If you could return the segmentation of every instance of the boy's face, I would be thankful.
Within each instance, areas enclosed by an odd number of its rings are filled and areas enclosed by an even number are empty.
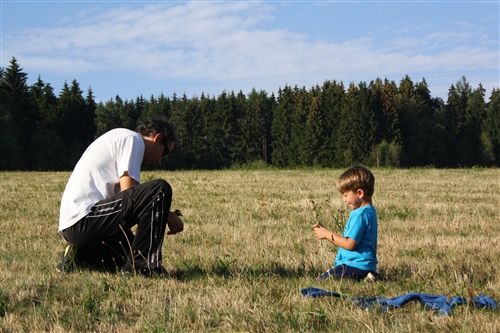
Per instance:
[[[358,208],[362,205],[363,201],[362,199],[363,197],[363,191],[361,190],[357,190],[356,192],[352,191],[347,191],[342,193],[343,197],[343,201],[350,206],[353,210]]]

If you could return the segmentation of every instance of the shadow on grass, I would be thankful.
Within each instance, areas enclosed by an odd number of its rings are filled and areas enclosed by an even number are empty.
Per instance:
[[[420,274],[422,268],[416,265],[404,264],[399,266],[388,268],[382,268],[378,270],[379,276],[379,280],[388,282],[403,281],[414,280],[419,277],[421,278]]]
[[[214,262],[208,267],[204,268],[197,264],[188,265],[187,263],[183,263],[181,268],[176,268],[168,272],[168,277],[183,281],[189,280],[204,279],[208,275],[221,277],[229,279],[245,277],[246,278],[255,278],[261,276],[273,276],[285,279],[293,279],[305,277],[313,277],[313,274],[303,268],[289,268],[284,266],[277,262],[272,262],[265,266],[251,267],[243,267],[234,265],[234,263],[228,263],[221,260],[218,262]]]

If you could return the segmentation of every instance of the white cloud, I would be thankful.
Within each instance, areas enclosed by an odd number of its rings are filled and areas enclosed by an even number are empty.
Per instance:
[[[355,36],[343,43],[335,43],[285,29],[270,28],[276,8],[266,3],[250,2],[191,2],[181,5],[158,4],[148,5],[141,8],[123,7],[101,11],[95,8],[76,13],[74,17],[61,19],[57,26],[25,30],[16,35],[4,36],[3,47],[4,53],[14,55],[22,65],[46,70],[77,74],[92,71],[116,72],[129,71],[156,78],[219,82],[272,82],[277,85],[292,84],[309,85],[320,84],[326,79],[360,81],[395,75],[399,78],[411,72],[467,70],[473,68],[498,71],[498,41],[489,40],[484,34],[484,29],[460,21],[453,29],[433,31],[431,24],[398,27],[389,41],[379,41],[377,35]],[[390,26],[384,26],[385,33],[392,31]],[[474,46],[474,41],[480,41],[483,47]],[[485,46],[494,44],[491,49]]]

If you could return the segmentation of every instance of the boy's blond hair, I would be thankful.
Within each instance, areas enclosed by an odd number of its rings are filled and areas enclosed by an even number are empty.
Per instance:
[[[350,191],[356,192],[358,189],[362,189],[367,197],[372,197],[374,190],[375,179],[372,173],[369,169],[362,165],[357,165],[345,171],[338,179],[336,185],[339,192],[344,193]]]

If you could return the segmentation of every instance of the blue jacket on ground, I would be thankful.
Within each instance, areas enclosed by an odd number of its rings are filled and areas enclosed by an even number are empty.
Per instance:
[[[498,302],[490,297],[483,295],[476,296],[470,303],[465,297],[457,296],[456,297],[442,296],[413,292],[403,295],[390,298],[385,298],[377,296],[367,297],[350,297],[336,292],[332,292],[312,287],[302,289],[303,296],[312,298],[326,296],[332,296],[345,299],[364,308],[367,308],[379,304],[383,311],[387,311],[389,307],[399,308],[411,300],[418,300],[427,308],[437,310],[440,315],[449,315],[452,308],[456,305],[470,304],[478,308],[485,308],[491,310],[495,310],[498,306]]]

